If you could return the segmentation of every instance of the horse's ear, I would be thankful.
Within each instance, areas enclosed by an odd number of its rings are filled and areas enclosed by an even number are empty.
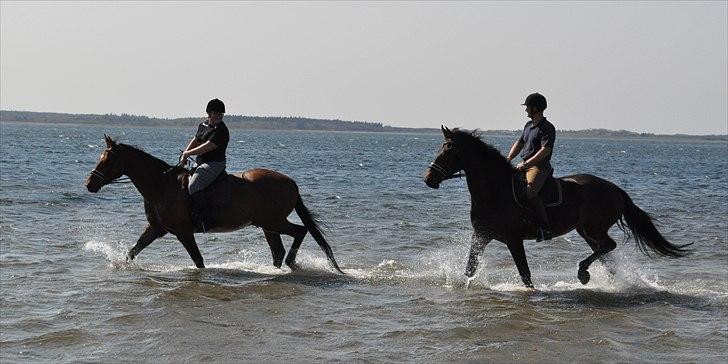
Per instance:
[[[451,139],[452,135],[452,134],[451,130],[446,127],[445,128],[442,124],[441,126],[441,129],[443,134],[446,140],[447,139]]]
[[[109,135],[104,134],[105,141],[107,145],[107,147],[112,148],[110,147],[116,146],[116,145],[115,141],[108,136]]]

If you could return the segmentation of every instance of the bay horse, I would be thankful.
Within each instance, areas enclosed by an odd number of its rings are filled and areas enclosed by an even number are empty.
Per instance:
[[[325,239],[314,216],[305,206],[294,181],[281,173],[264,169],[253,169],[227,176],[225,181],[214,183],[208,187],[209,205],[217,208],[209,212],[216,223],[208,232],[229,232],[251,225],[262,228],[272,253],[274,266],[280,268],[285,255],[285,263],[292,269],[298,268],[295,261],[298,250],[306,234],[310,233],[326,255],[333,268],[343,274],[335,259],[331,248]],[[107,148],[102,152],[99,162],[86,180],[85,187],[94,194],[103,186],[127,175],[142,196],[148,224],[134,246],[128,252],[127,259],[132,260],[153,241],[169,233],[177,237],[198,268],[205,268],[203,258],[195,241],[194,233],[200,231],[190,219],[188,195],[186,186],[188,170],[179,166],[173,166],[135,147],[119,143],[104,135]],[[281,234],[293,237],[293,242],[287,256],[281,240]],[[288,222],[287,217],[295,209],[304,226]]]
[[[464,171],[471,200],[471,223],[474,229],[465,274],[469,278],[475,275],[483,249],[493,239],[507,244],[522,281],[526,287],[533,288],[523,243],[525,239],[536,239],[537,227],[528,211],[524,210],[516,200],[512,185],[515,172],[520,174],[497,149],[483,142],[478,131],[453,130],[440,126],[445,139],[436,157],[425,173],[424,182],[431,188],[438,188],[441,182],[452,177],[460,171]],[[639,250],[649,256],[650,250],[660,256],[675,258],[684,257],[691,252],[685,248],[689,245],[674,245],[666,240],[654,225],[650,216],[634,204],[626,192],[611,182],[589,174],[578,174],[559,178],[562,194],[562,203],[546,209],[555,236],[563,235],[575,229],[594,252],[579,263],[577,276],[582,285],[590,281],[589,267],[596,260],[604,260],[606,254],[615,249],[616,243],[607,233],[616,222],[625,234],[633,236]]]

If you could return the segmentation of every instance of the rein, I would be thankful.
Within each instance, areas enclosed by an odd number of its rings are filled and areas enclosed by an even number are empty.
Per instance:
[[[183,151],[180,151],[180,154],[179,161],[176,165],[171,167],[165,171],[164,170],[163,175],[166,175],[173,171],[175,168],[180,167],[187,169],[190,173],[192,170],[192,168],[188,168],[186,167],[188,163],[192,164],[191,163],[187,161],[183,161],[181,158]],[[195,161],[191,161],[194,162],[196,166],[197,165],[199,164]]]

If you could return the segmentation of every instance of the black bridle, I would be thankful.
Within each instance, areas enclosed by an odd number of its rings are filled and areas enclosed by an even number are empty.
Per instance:
[[[108,184],[127,183],[131,183],[131,181],[128,177],[122,176],[112,180],[107,180],[104,173],[94,168],[91,172],[91,176],[94,177],[99,178],[102,184],[103,185]],[[107,153],[117,156],[117,153],[109,149]]]
[[[465,177],[465,173],[460,173],[450,172],[441,166],[433,162],[432,161],[429,168],[434,171],[441,175],[443,181],[445,180]]]

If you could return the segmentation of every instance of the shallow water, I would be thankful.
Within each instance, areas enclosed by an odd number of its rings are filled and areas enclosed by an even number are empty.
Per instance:
[[[592,281],[584,287],[576,278],[577,263],[590,253],[589,247],[575,232],[546,243],[527,242],[526,250],[537,291],[524,290],[506,247],[495,241],[488,246],[479,273],[469,282],[463,275],[470,234],[469,197],[463,180],[446,181],[438,191],[427,188],[420,178],[442,141],[439,135],[294,132],[231,131],[228,172],[260,166],[281,171],[296,179],[306,204],[327,223],[329,241],[346,276],[334,274],[311,237],[305,239],[298,258],[303,270],[274,269],[262,232],[252,226],[234,233],[197,235],[198,242],[208,268],[199,271],[175,238],[163,237],[144,250],[132,264],[123,258],[144,227],[143,201],[132,185],[108,185],[97,194],[88,193],[82,185],[103,147],[103,132],[172,163],[194,130],[114,127],[0,124],[0,198],[0,358],[4,362],[49,361],[160,362],[199,361],[430,361],[547,362],[559,361],[658,362],[726,362],[728,354],[728,143],[558,139],[555,174],[593,173],[622,186],[639,206],[653,215],[665,236],[674,243],[694,243],[695,254],[682,260],[652,259],[640,254],[630,241],[613,252],[617,274],[611,277],[599,262],[591,266]],[[513,142],[507,138],[485,137],[503,151]],[[613,235],[620,242],[623,236],[617,229]]]

